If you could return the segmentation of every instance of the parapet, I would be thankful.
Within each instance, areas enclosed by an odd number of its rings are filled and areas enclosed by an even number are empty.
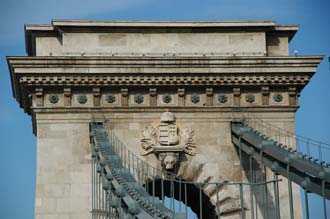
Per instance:
[[[194,55],[218,55],[227,56],[231,55],[248,56],[288,56],[288,45],[298,29],[298,25],[277,25],[275,21],[191,21],[187,22],[177,21],[97,21],[72,20],[53,20],[50,25],[25,25],[26,49],[29,56],[79,56],[83,55],[90,56],[106,56],[113,55],[122,56],[133,55],[156,56],[173,55],[177,56]]]

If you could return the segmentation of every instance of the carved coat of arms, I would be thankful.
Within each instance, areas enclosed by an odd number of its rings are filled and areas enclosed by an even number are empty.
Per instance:
[[[176,164],[179,160],[180,153],[185,153],[189,155],[195,155],[195,148],[194,133],[192,129],[186,128],[179,130],[178,126],[175,123],[175,116],[170,112],[164,112],[161,116],[159,125],[157,127],[151,126],[145,127],[142,132],[142,136],[141,143],[144,150],[142,154],[144,156],[153,153],[157,154],[161,162],[162,167],[168,170],[172,170]]]

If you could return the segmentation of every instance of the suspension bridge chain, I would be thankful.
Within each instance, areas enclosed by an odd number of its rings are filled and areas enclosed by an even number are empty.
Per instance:
[[[110,133],[106,126],[107,122],[92,122],[90,126],[90,138],[92,149],[92,218],[142,218],[146,219],[150,218],[187,219],[198,217],[200,219],[220,219],[229,215],[235,215],[242,218],[249,214],[254,218],[258,213],[257,204],[261,201],[256,197],[251,196],[253,191],[262,191],[267,187],[271,186],[276,189],[278,180],[265,181],[259,182],[195,182],[185,181],[173,173],[157,169],[149,165],[127,149],[111,131]],[[239,205],[227,210],[226,206],[232,198],[228,194],[229,191],[237,195],[236,199],[239,200]],[[188,215],[188,204],[196,215]],[[204,194],[207,189],[208,196]],[[228,191],[222,190],[226,187]]]
[[[299,136],[295,135],[259,119],[249,116],[243,116],[235,118],[231,124],[232,140],[233,144],[238,148],[240,152],[243,152],[263,166],[270,168],[274,173],[275,177],[279,175],[286,177],[288,181],[288,185],[290,210],[290,218],[294,218],[294,213],[292,195],[292,181],[302,187],[304,191],[305,201],[304,206],[306,218],[309,218],[308,193],[314,193],[321,196],[323,200],[323,206],[324,218],[327,219],[326,199],[330,199],[330,166],[324,159],[329,151],[330,145]]]
[[[108,139],[107,131],[102,123],[91,123],[91,141],[93,148],[92,156],[93,160],[92,174],[93,174],[93,199],[92,203],[93,207],[92,218],[139,218],[143,219],[154,218],[170,219],[175,218],[173,212],[162,205],[160,201],[155,197],[150,196],[122,164],[121,160],[113,149],[111,144]]]

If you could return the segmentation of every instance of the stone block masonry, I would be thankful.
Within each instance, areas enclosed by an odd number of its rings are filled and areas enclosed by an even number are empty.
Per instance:
[[[195,155],[184,154],[176,171],[184,179],[198,181],[239,181],[239,160],[237,152],[231,142],[230,122],[236,113],[248,113],[294,133],[294,115],[299,106],[298,99],[301,91],[313,75],[322,58],[321,56],[288,56],[288,45],[298,29],[296,25],[278,25],[273,21],[183,22],[74,21],[70,20],[53,20],[50,25],[27,25],[25,29],[27,57],[7,57],[11,76],[14,96],[24,110],[32,117],[33,130],[37,138],[37,184],[35,204],[35,216],[42,219],[55,218],[91,218],[91,148],[89,142],[89,124],[93,117],[99,119],[106,118],[110,120],[110,127],[129,149],[139,156],[143,151],[141,144],[141,132],[146,126],[158,125],[160,116],[163,112],[170,111],[175,115],[177,127],[194,129]],[[300,196],[298,187],[294,187],[293,192],[296,218],[301,218]],[[237,206],[234,192],[229,189],[223,191],[232,200],[222,207],[229,212]],[[154,153],[140,157],[151,165],[160,167],[160,163]],[[284,178],[281,193],[281,205],[286,208],[287,193]],[[234,212],[225,218],[240,218],[239,212]],[[214,200],[214,194],[205,188],[204,193]],[[288,218],[288,212],[282,211],[282,218]]]

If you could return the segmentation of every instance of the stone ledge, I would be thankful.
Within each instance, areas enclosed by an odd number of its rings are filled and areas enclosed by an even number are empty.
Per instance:
[[[109,107],[58,107],[54,108],[48,107],[50,108],[42,107],[33,107],[33,112],[38,113],[44,112],[47,113],[65,112],[66,113],[76,113],[87,112],[91,113],[96,112],[94,113],[113,112],[163,112],[167,109],[171,109],[171,112],[220,112],[239,113],[250,112],[248,113],[259,112],[295,112],[300,106],[262,106],[240,107],[232,107],[234,106],[226,107],[165,107],[159,106],[157,107],[117,107],[113,108]]]

